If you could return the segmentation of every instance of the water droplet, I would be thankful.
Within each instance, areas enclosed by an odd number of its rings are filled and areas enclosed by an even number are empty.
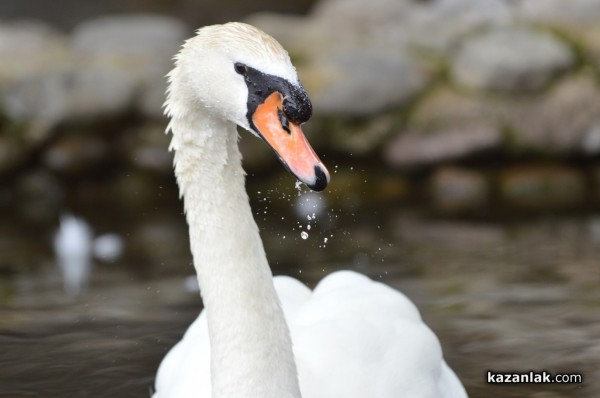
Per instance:
[[[306,231],[302,231],[301,233],[301,237],[304,241],[305,240],[307,239],[309,235]]]

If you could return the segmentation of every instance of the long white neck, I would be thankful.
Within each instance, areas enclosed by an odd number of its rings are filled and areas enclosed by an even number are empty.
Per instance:
[[[241,158],[237,143],[237,132],[234,124],[211,116],[207,111],[174,116],[170,125],[173,135],[171,146],[175,151],[175,172],[184,204],[190,231],[191,249],[207,316],[211,348],[211,370],[212,398],[299,398],[300,394],[290,335],[272,280],[272,276],[256,224],[253,218],[245,187]]]

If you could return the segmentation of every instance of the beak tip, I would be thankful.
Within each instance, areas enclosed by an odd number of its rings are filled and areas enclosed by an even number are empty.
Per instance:
[[[315,181],[312,185],[308,185],[311,190],[318,192],[323,191],[327,186],[330,180],[330,176],[328,171],[321,165],[314,166],[315,177]]]

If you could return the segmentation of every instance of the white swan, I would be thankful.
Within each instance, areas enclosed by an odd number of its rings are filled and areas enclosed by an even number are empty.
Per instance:
[[[266,140],[292,174],[315,190],[323,190],[329,181],[329,174],[304,137],[299,126],[311,116],[311,105],[286,52],[273,38],[251,26],[239,22],[201,28],[195,37],[186,42],[176,58],[176,65],[170,74],[166,110],[171,119],[168,129],[173,133],[171,147],[175,152],[175,170],[189,225],[192,254],[205,309],[190,327],[183,338],[164,358],[157,373],[155,398],[211,397],[216,398],[331,398],[466,397],[464,388],[443,359],[439,341],[421,319],[417,308],[402,294],[353,271],[337,272],[325,278],[313,292],[297,280],[287,277],[272,278],[257,227],[253,219],[244,185],[244,173],[238,148],[236,124]]]

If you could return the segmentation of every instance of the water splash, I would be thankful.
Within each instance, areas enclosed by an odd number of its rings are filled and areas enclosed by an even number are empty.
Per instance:
[[[325,213],[327,206],[327,201],[323,195],[315,192],[306,192],[297,197],[295,203],[294,207],[297,217],[301,219],[314,220]]]

